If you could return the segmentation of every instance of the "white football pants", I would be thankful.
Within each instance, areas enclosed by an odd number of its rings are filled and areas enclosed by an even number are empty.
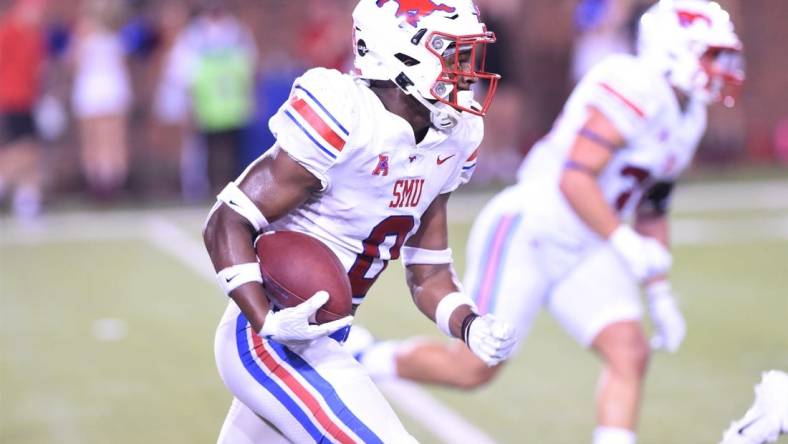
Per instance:
[[[234,302],[230,301],[216,332],[215,343],[215,356],[221,378],[235,398],[219,437],[219,443],[293,442],[298,443],[321,442],[356,443],[415,443],[394,412],[367,374],[365,369],[336,341],[328,337],[321,338],[308,345],[296,347],[285,346],[275,341],[264,339],[252,332],[248,322]],[[277,429],[286,440],[278,437]]]
[[[584,246],[568,245],[560,241],[560,235],[551,235],[549,227],[539,225],[540,220],[529,219],[528,209],[521,209],[521,197],[515,188],[510,188],[496,196],[479,214],[470,233],[466,255],[467,263],[464,278],[464,288],[474,299],[481,313],[491,313],[516,325],[520,341],[528,334],[535,316],[544,305],[568,333],[587,348],[601,330],[612,323],[625,320],[641,320],[643,312],[639,286],[627,271],[625,265],[605,243],[597,241]]]

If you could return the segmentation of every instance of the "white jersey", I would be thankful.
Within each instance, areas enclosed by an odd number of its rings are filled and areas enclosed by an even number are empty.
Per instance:
[[[570,151],[579,131],[586,121],[589,107],[594,107],[604,114],[615,126],[626,141],[625,145],[614,153],[611,160],[599,176],[598,182],[605,199],[624,221],[631,218],[645,190],[657,182],[672,182],[690,164],[697,146],[705,130],[707,117],[705,105],[692,100],[683,112],[671,87],[662,74],[634,56],[616,55],[606,59],[594,67],[576,87],[550,133],[536,144],[523,163],[518,174],[518,186],[530,215],[569,247],[577,247],[600,238],[585,225],[572,209],[559,189],[559,181]]]
[[[401,245],[419,228],[421,216],[438,195],[450,192],[469,180],[476,163],[476,151],[484,133],[481,117],[465,114],[452,132],[444,133],[431,128],[422,142],[416,144],[411,124],[386,110],[382,103],[363,81],[333,70],[318,68],[309,70],[295,82],[289,99],[270,120],[269,125],[281,148],[322,182],[322,191],[270,226],[271,230],[293,230],[307,233],[318,238],[331,248],[349,272],[355,304],[360,303],[369,288],[390,259],[398,259]]]

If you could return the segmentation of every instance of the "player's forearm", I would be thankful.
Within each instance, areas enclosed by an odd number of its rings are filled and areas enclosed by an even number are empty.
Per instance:
[[[254,282],[249,282],[239,287],[231,292],[230,296],[238,306],[244,314],[249,322],[254,332],[259,332],[262,328],[265,318],[270,310],[270,304],[264,292],[261,284]]]
[[[571,170],[565,170],[560,180],[560,190],[581,220],[603,238],[607,239],[620,224],[620,220],[606,201],[597,183],[595,176],[582,172]]]
[[[203,232],[203,239],[214,268],[217,272],[232,266],[242,264],[257,263],[257,258],[254,249],[254,230],[232,212],[219,208],[210,217]],[[249,321],[254,331],[259,331],[269,310],[269,304],[261,284],[257,282],[248,282],[230,291],[228,295],[234,300]]]
[[[407,267],[407,278],[412,297],[418,309],[431,320],[436,321],[436,312],[439,303],[446,295],[460,291],[459,286],[456,281],[453,269],[450,264],[430,265],[411,265]],[[460,305],[450,315],[448,325],[453,337],[462,338],[462,321],[472,312],[471,305]]]
[[[255,234],[253,229],[238,215],[221,205],[209,218],[203,231],[203,240],[215,270],[219,271],[229,266],[257,261],[253,243]]]

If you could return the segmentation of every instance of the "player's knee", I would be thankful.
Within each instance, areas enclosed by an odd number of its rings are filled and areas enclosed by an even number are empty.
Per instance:
[[[650,350],[647,343],[644,341],[631,340],[621,344],[613,349],[606,356],[608,365],[612,371],[623,376],[635,378],[642,378],[645,374],[647,369],[650,356]]]

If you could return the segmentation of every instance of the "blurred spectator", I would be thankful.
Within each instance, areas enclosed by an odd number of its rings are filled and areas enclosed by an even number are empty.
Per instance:
[[[44,0],[17,0],[0,20],[0,124],[0,196],[13,189],[13,211],[16,217],[29,218],[36,216],[40,212],[42,195],[41,184],[40,148],[33,115],[34,107],[40,95],[40,77],[45,57],[45,40],[41,25],[45,6]]]
[[[325,7],[327,0],[308,0],[312,4],[304,8],[305,22],[303,26],[303,31],[299,33],[299,38],[297,42],[298,54],[306,63],[308,67],[319,66],[344,72],[348,71],[352,63],[352,52],[348,48],[349,34],[352,24],[348,22],[348,15],[345,9],[336,4],[331,7]]]
[[[788,165],[788,117],[782,117],[775,126],[774,135],[775,157],[778,162],[783,165]]]
[[[575,25],[578,33],[574,44],[571,76],[573,85],[593,66],[608,55],[616,53],[633,53],[633,37],[630,32],[633,28],[629,26],[630,14],[630,2],[622,0],[582,0],[578,5],[575,11]],[[638,11],[638,18],[642,11]]]
[[[128,20],[118,32],[126,52],[130,55],[142,58],[149,56],[157,46],[159,37],[152,23],[144,15],[138,14]]]
[[[304,67],[299,63],[289,58],[287,54],[279,53],[277,57],[269,57],[264,65],[271,68],[261,70],[257,79],[255,91],[255,110],[244,141],[244,146],[240,159],[242,165],[249,165],[266,150],[271,147],[276,140],[268,126],[268,121],[289,97],[292,85],[296,78],[304,72]]]
[[[33,87],[32,112],[36,138],[25,137],[20,149],[5,117],[0,122],[0,193],[4,190],[7,203],[18,202],[19,214],[39,212],[42,190],[51,190],[52,197],[82,189],[81,171],[88,183],[106,181],[111,186],[90,186],[99,195],[122,185],[146,198],[163,198],[180,189],[188,200],[200,200],[209,194],[208,172],[209,164],[219,188],[242,166],[260,155],[273,141],[266,121],[288,95],[292,80],[310,66],[323,65],[347,71],[350,13],[355,0],[156,0],[67,0],[0,0],[4,30],[19,5],[46,4],[44,28],[47,52],[39,56],[46,61],[42,75],[19,75],[24,65],[8,60],[21,54],[29,60],[37,53],[21,49],[28,43],[3,31],[4,45],[0,51],[0,77],[12,72],[29,87],[17,87],[14,80],[0,81],[2,116],[15,112],[4,105],[9,93],[16,97]],[[548,130],[569,92],[570,81],[605,53],[630,51],[631,32],[639,11],[656,0],[531,0],[527,4],[518,0],[477,0],[484,19],[499,38],[487,54],[488,70],[504,74],[489,117],[474,183],[509,182],[520,155]],[[785,40],[788,30],[780,21],[788,9],[784,0],[768,0],[765,9],[746,8],[744,0],[725,0],[732,14],[740,17],[742,36],[748,49],[748,77],[741,99],[743,107],[715,112],[696,159],[699,166],[716,166],[747,161],[788,163],[784,118],[788,113],[783,86],[787,60],[771,42]],[[109,65],[122,74],[103,76],[98,89],[113,83],[111,95],[79,87],[75,81],[73,110],[80,125],[64,125],[63,103],[68,103],[71,81],[65,62],[75,60],[75,46],[85,47],[80,17],[92,4],[125,5],[126,21],[117,12],[103,32],[113,41]],[[92,113],[79,114],[84,100],[91,109],[107,102],[121,124],[124,133],[126,121],[135,129],[128,136],[112,137],[104,149],[89,149],[91,129],[111,125],[91,124]],[[242,149],[205,149],[215,131],[200,121],[231,104],[238,112],[227,134],[243,134]],[[248,67],[219,82],[218,64],[202,60],[221,58],[210,52],[213,31],[221,28],[221,40],[233,48],[246,47],[250,60],[229,64]],[[84,69],[107,64],[107,56],[84,60]],[[44,172],[25,173],[24,163],[44,165]],[[211,100],[232,89],[233,101]],[[201,14],[190,23],[192,6],[202,5]],[[260,73],[252,75],[259,54]],[[252,30],[259,48],[249,43]],[[81,84],[93,84],[89,77],[82,77]],[[249,28],[240,25],[227,9]],[[77,133],[87,146],[78,144]],[[17,184],[17,178],[30,185]]]
[[[519,48],[513,36],[512,29],[519,25],[520,3],[516,0],[477,0],[484,21],[496,35],[497,41],[487,49],[485,71],[501,74],[502,78],[495,96],[495,100],[485,120],[485,136],[481,146],[477,167],[472,179],[477,184],[514,182],[517,168],[522,158],[524,107],[522,93],[517,87],[520,79],[514,64]]]
[[[253,85],[257,56],[257,51],[250,32],[228,9],[224,2],[217,0],[205,0],[200,13],[178,37],[165,68],[157,99],[158,115],[172,120],[187,117],[187,110],[190,105],[193,123],[202,136],[206,151],[208,176],[211,190],[217,192],[238,173],[239,165],[238,160],[243,130],[249,122],[253,108],[254,96]]]
[[[103,200],[111,198],[125,183],[128,173],[128,161],[127,120],[132,98],[129,74],[123,47],[117,31],[124,13],[122,0],[85,0],[75,35],[73,51],[74,79],[72,94],[72,104],[74,113],[79,122],[82,168],[87,183],[94,196]]]
[[[307,69],[314,66],[322,66],[346,72],[352,68],[352,52],[347,44],[352,23],[350,13],[356,2],[352,0],[307,0],[297,1],[272,0],[256,6],[257,15],[244,11],[246,22],[252,24],[257,32],[257,41],[265,43],[260,47],[262,59],[255,87],[255,110],[245,138],[240,163],[246,166],[269,148],[275,140],[268,127],[268,121],[288,98],[293,81]],[[283,33],[281,23],[289,23],[287,33]]]
[[[188,139],[188,101],[184,87],[179,86],[174,72],[175,68],[171,63],[173,50],[178,37],[189,21],[189,8],[183,0],[166,0],[158,3],[154,12],[158,21],[156,25],[158,36],[158,44],[153,56],[155,75],[155,89],[152,99],[150,153],[156,160],[152,169],[154,192],[177,190],[183,188],[181,184],[181,174],[182,156],[185,151],[184,145]],[[207,194],[207,184],[195,194],[199,196]]]

